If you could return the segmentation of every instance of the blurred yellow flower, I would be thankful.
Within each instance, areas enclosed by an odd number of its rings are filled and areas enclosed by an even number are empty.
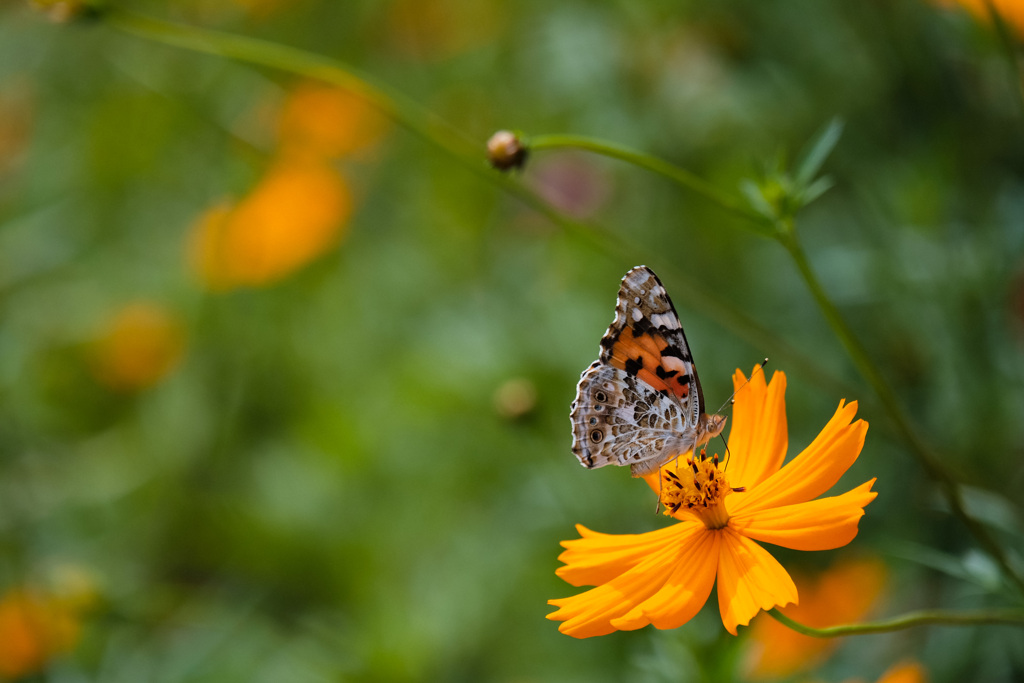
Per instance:
[[[281,110],[278,121],[278,135],[283,154],[290,156],[336,158],[362,152],[377,145],[388,131],[391,121],[365,99],[347,90],[318,83],[302,83],[291,90]]]
[[[71,650],[77,642],[81,628],[77,610],[58,599],[23,589],[11,589],[0,600],[0,676],[13,679],[40,671],[52,657]]]
[[[207,287],[219,289],[272,284],[304,266],[336,244],[342,235],[353,208],[350,190],[344,178],[326,162],[280,160],[245,198],[233,205],[221,205],[208,210],[193,227],[190,252],[193,265]]]
[[[1024,36],[1024,3],[1020,0],[991,0],[991,4],[1006,23],[1016,31],[1019,35]],[[989,6],[989,0],[936,0],[940,5],[948,7],[959,5],[972,13],[975,17],[988,22],[991,17]]]
[[[801,597],[800,604],[784,610],[786,615],[803,624],[818,628],[862,620],[876,602],[886,582],[886,567],[878,560],[865,559],[837,564],[814,581],[803,577],[793,576]],[[838,644],[834,639],[813,638],[798,633],[766,615],[759,615],[751,624],[748,666],[752,676],[759,678],[786,677],[796,672],[810,669],[820,663]]]
[[[182,323],[166,309],[152,302],[138,302],[123,307],[112,319],[102,334],[91,346],[91,356],[93,373],[99,382],[116,391],[132,392],[154,385],[178,365],[184,352],[185,336]]]
[[[560,632],[579,638],[606,634],[616,630],[634,630],[650,624],[660,629],[676,628],[691,619],[704,605],[716,580],[720,614],[726,629],[735,635],[738,625],[747,624],[758,611],[797,602],[796,586],[783,567],[756,540],[799,550],[825,550],[842,546],[854,539],[863,508],[877,495],[870,490],[874,479],[842,495],[814,500],[833,486],[859,456],[868,426],[863,420],[852,422],[858,405],[842,403],[819,435],[803,452],[782,468],[788,443],[784,396],[786,377],[778,371],[767,386],[762,372],[755,371],[749,383],[739,370],[733,378],[736,389],[728,466],[719,467],[717,458],[690,458],[685,454],[646,479],[655,491],[663,490],[662,499],[678,524],[638,535],[603,535],[576,525],[582,538],[561,543],[566,549],[558,558],[566,564],[555,573],[574,586],[597,586],[576,596],[548,601],[559,608],[547,618],[561,622]]]

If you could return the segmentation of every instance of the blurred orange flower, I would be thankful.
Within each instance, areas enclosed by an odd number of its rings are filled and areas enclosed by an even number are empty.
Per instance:
[[[272,167],[250,194],[234,205],[221,205],[208,210],[194,226],[190,248],[193,266],[207,286],[214,289],[267,285],[276,282],[304,266],[338,242],[352,212],[352,199],[348,184],[336,170],[324,162],[282,160]]]
[[[597,586],[581,594],[548,602],[560,608],[547,617],[560,622],[559,631],[580,638],[640,628],[650,624],[661,629],[676,628],[691,619],[704,605],[716,580],[720,614],[726,629],[735,635],[739,624],[747,624],[757,612],[797,601],[796,585],[784,569],[756,540],[799,550],[824,550],[842,546],[854,539],[863,508],[877,495],[870,490],[875,479],[839,496],[814,500],[832,487],[860,455],[868,425],[863,420],[853,421],[857,404],[841,402],[832,419],[806,449],[783,468],[788,442],[784,396],[786,377],[778,371],[767,386],[762,372],[755,371],[749,383],[739,370],[732,377],[736,388],[728,467],[718,468],[718,458],[681,457],[645,479],[655,491],[664,490],[661,498],[678,524],[636,536],[601,534],[576,525],[582,538],[561,543],[566,549],[558,558],[566,564],[555,573],[574,586]]]
[[[805,577],[793,576],[801,597],[800,604],[784,610],[786,615],[803,624],[817,628],[859,621],[867,614],[877,600],[886,582],[886,567],[878,560],[866,559],[839,563],[813,581]],[[784,677],[817,666],[837,645],[836,640],[809,637],[798,633],[766,615],[759,615],[751,624],[750,654],[748,664],[751,675],[760,678]]]
[[[363,97],[344,89],[313,82],[300,84],[291,90],[281,110],[278,121],[278,135],[283,154],[303,158],[337,158],[365,151],[379,143],[390,127],[390,121]]]
[[[154,385],[178,365],[184,352],[185,336],[182,324],[168,311],[153,302],[137,302],[124,307],[119,311],[99,338],[92,344],[91,351],[93,372],[99,382],[116,391],[132,392]]]
[[[991,4],[1006,23],[1016,31],[1019,35],[1024,36],[1024,3],[1019,0],[991,0]],[[988,22],[991,18],[989,6],[989,0],[936,0],[940,5],[948,7],[959,5],[972,13],[975,17]]]
[[[53,656],[70,651],[77,643],[81,628],[77,610],[60,600],[22,589],[13,589],[0,598],[0,676],[7,678],[16,678],[40,671]]]
[[[877,683],[928,683],[928,678],[927,673],[921,665],[915,662],[908,661],[897,664],[888,670],[878,679]]]

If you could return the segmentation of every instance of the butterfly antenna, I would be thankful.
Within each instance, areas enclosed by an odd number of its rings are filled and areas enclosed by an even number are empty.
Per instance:
[[[729,449],[727,439],[724,434],[718,435],[722,438],[725,448],[725,452],[726,454],[722,466],[723,473],[727,468],[730,459],[731,453]]]
[[[752,372],[750,377],[746,379],[744,383],[734,391],[716,412],[719,413],[728,405],[733,402],[736,394],[748,383],[752,380],[754,373]],[[757,365],[754,371],[755,373],[759,368],[763,373],[763,369],[769,361],[767,357]]]

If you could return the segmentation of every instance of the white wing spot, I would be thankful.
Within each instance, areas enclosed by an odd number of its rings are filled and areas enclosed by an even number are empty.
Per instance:
[[[677,371],[681,376],[688,374],[689,367],[687,363],[673,356],[662,356],[661,362],[666,371]]]
[[[651,321],[655,326],[671,329],[679,329],[680,325],[676,317],[668,313],[663,314],[655,314],[651,315]]]
[[[641,302],[641,298],[639,297],[635,297],[634,299],[634,303],[635,305],[639,305]]]
[[[634,308],[632,311],[632,317],[635,322],[639,322],[643,317],[642,311],[638,308]]]

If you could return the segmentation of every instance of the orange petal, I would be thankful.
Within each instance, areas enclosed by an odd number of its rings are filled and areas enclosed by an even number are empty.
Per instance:
[[[798,597],[794,583],[784,568],[765,550],[753,541],[727,527],[721,531],[718,573],[718,600],[723,623],[729,632],[736,636],[738,625],[746,625],[759,611],[797,602]]]
[[[829,490],[856,460],[863,446],[868,424],[862,420],[851,423],[856,412],[857,402],[845,403],[841,401],[836,413],[811,444],[800,454],[781,469],[747,492],[726,498],[730,514],[737,515],[747,512],[808,501]]]
[[[730,527],[750,538],[792,549],[805,551],[833,549],[846,545],[857,535],[859,518],[864,514],[863,508],[875,498],[877,493],[870,490],[875,478],[842,495],[764,510],[751,511],[733,516],[730,520]]]
[[[660,629],[670,629],[679,627],[694,617],[705,604],[714,584],[718,561],[720,533],[704,531],[691,540],[682,554],[678,557],[673,572],[660,590],[623,616],[613,620],[611,625],[620,630],[633,630],[651,624]]]
[[[612,625],[614,620],[627,614],[637,605],[643,602],[660,590],[674,573],[679,563],[679,559],[692,542],[693,537],[701,528],[686,528],[680,536],[682,542],[670,545],[657,552],[650,553],[640,562],[624,573],[588,591],[568,598],[549,600],[549,604],[560,607],[557,611],[547,615],[548,619],[565,622],[559,626],[559,632],[579,638],[603,635],[623,628]]]
[[[751,488],[779,469],[784,460],[788,444],[788,433],[785,408],[786,375],[780,371],[775,372],[770,383],[766,384],[763,370],[756,365],[749,381],[741,370],[734,372],[733,381],[736,392],[729,437],[729,450],[732,454],[728,463],[729,481],[733,486]],[[654,493],[660,493],[660,471],[642,476]],[[691,452],[687,451],[664,465],[675,470],[680,460],[685,461]],[[682,521],[693,518],[684,512],[670,515]]]
[[[675,552],[675,548],[690,543],[693,534],[704,526],[696,522],[677,524],[654,531],[641,534],[621,535],[605,534],[592,531],[580,525],[575,525],[582,538],[561,542],[566,549],[558,558],[565,566],[558,568],[555,574],[573,586],[601,585],[628,571],[654,553]]]
[[[775,372],[770,383],[766,385],[763,369],[756,366],[749,381],[738,369],[732,379],[736,390],[729,441],[729,449],[732,454],[728,473],[730,484],[750,489],[775,472],[782,466],[788,444],[788,433],[785,409],[786,376],[782,371]]]

